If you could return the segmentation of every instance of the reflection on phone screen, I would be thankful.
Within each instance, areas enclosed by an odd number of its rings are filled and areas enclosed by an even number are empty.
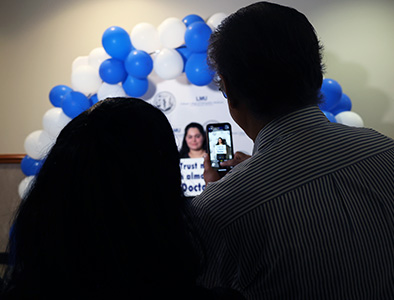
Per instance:
[[[220,167],[220,163],[233,158],[232,139],[231,130],[231,126],[225,123],[223,124],[209,124],[207,127],[208,138],[209,148],[211,163],[212,167],[221,171],[226,169]]]

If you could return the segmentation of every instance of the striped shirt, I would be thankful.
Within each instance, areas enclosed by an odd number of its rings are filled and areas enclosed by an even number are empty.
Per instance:
[[[222,179],[208,185],[203,193],[189,202],[188,213],[194,225],[205,255],[206,269],[200,279],[200,283],[207,287],[230,287],[240,291],[248,299],[394,299],[394,141],[372,129],[351,127],[335,123],[330,123],[318,107],[310,106],[299,110],[271,122],[261,130],[256,139],[252,157],[237,166]]]

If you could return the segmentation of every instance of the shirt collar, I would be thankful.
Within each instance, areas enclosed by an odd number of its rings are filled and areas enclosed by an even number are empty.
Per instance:
[[[261,129],[256,138],[253,150],[253,154],[257,153],[260,150],[275,139],[280,136],[282,136],[293,131],[297,131],[303,128],[313,126],[320,124],[330,122],[319,108],[318,106],[307,106],[300,109],[279,117],[273,120]]]

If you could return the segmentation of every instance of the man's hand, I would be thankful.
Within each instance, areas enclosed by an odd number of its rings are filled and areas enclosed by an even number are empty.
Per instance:
[[[225,173],[220,173],[214,169],[212,168],[210,158],[208,154],[207,153],[204,157],[204,172],[203,174],[206,185],[207,183],[216,181],[223,177]],[[234,159],[230,160],[221,163],[219,164],[223,167],[227,167],[234,166],[242,162],[251,157],[251,156],[246,154],[242,152],[236,152],[234,155]]]
[[[205,181],[207,185],[209,182],[213,182],[219,180],[221,177],[218,172],[214,169],[212,167],[210,158],[208,154],[205,154],[204,157],[204,171],[203,175],[204,177],[204,181]]]
[[[220,166],[224,167],[228,167],[235,166],[242,162],[251,157],[251,156],[246,154],[242,152],[236,152],[233,159],[225,161],[221,163],[220,162]],[[204,166],[205,168],[205,165]]]

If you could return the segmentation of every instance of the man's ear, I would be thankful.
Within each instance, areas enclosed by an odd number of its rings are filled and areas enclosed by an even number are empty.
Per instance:
[[[219,75],[221,82],[221,87],[224,91],[226,94],[227,96],[227,82],[224,76],[223,76],[219,74]]]
[[[229,97],[227,98],[228,106],[232,109],[237,108],[236,102],[235,102],[233,98],[230,99]]]
[[[221,78],[221,82],[222,88],[226,94],[227,96],[227,100],[228,104],[231,108],[235,108],[236,106],[236,102],[234,98],[234,97],[229,96],[228,87],[227,81],[224,76],[220,75],[218,76]]]

